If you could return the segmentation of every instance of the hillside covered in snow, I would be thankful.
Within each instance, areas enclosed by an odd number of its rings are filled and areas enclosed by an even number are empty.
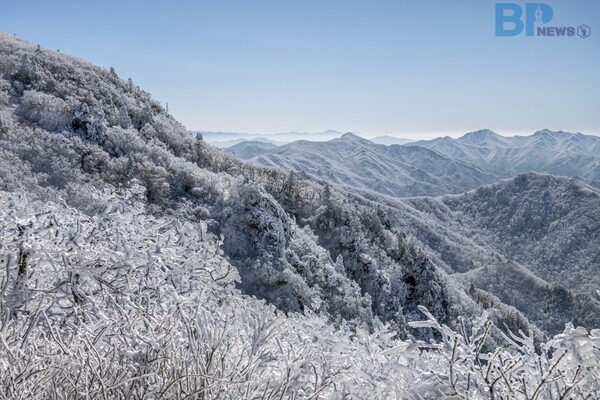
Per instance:
[[[587,326],[599,326],[600,304],[597,291],[600,286],[600,248],[596,245],[600,239],[600,192],[575,179],[530,173],[479,188],[460,195],[449,195],[438,198],[419,198],[403,200],[433,226],[443,226],[447,231],[434,234],[432,229],[413,230],[415,235],[454,272],[463,273],[474,286],[488,291],[524,313],[542,329],[555,332],[561,330],[565,322],[574,321]]]

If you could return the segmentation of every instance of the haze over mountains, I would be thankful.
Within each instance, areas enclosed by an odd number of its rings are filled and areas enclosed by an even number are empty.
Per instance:
[[[329,140],[340,137],[343,133],[336,130],[326,130],[321,132],[285,132],[266,134],[249,133],[239,132],[220,132],[198,131],[191,131],[195,135],[201,135],[205,141],[217,147],[225,148],[246,141],[258,141],[280,145],[298,140],[308,139],[313,140]]]
[[[263,154],[277,147],[275,144],[256,140],[250,141],[242,141],[223,150],[230,154],[231,154],[237,158],[245,160],[253,158]]]
[[[298,140],[325,141],[341,137],[343,133],[336,130],[328,130],[320,132],[289,132],[265,134],[229,132],[213,132],[191,131],[195,135],[202,135],[203,139],[216,147],[225,148],[248,141],[270,143],[278,145],[286,144]],[[388,145],[395,144],[405,144],[415,141],[413,140],[390,135],[384,135],[375,137],[368,139],[375,143]]]
[[[111,71],[51,50],[43,49],[0,31],[0,265],[0,398],[297,398],[301,399],[485,397],[526,398],[537,390],[558,397],[570,394],[588,398],[600,390],[600,332],[587,330],[599,326],[594,288],[597,283],[599,192],[576,179],[529,173],[488,185],[500,175],[424,146],[378,145],[351,134],[323,143],[297,142],[272,149],[251,159],[263,158],[268,168],[240,160],[193,136],[145,91]],[[251,156],[250,145],[242,144],[240,155]],[[293,174],[272,165],[307,172]],[[403,197],[435,193],[438,197]]]

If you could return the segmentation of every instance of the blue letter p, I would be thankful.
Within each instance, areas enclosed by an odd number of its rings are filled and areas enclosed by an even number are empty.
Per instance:
[[[522,9],[517,3],[496,3],[495,11],[496,23],[496,36],[515,36],[521,33],[523,29],[523,23],[521,19],[522,13]],[[510,23],[515,26],[511,29],[505,29],[505,23]],[[511,11],[513,12],[507,15],[506,11]]]
[[[536,22],[545,24],[551,21],[553,17],[553,11],[552,7],[547,4],[543,3],[526,3],[526,36],[534,36],[534,26]]]

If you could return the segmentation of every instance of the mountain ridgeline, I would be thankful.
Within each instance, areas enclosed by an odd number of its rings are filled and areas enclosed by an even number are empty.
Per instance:
[[[429,148],[447,156],[464,161],[502,177],[509,177],[528,172],[536,172],[561,176],[568,176],[575,177],[593,186],[600,187],[600,137],[545,129],[528,136],[505,137],[488,130],[483,130],[469,133],[457,139],[446,137],[430,140],[413,142],[411,145]]]
[[[278,147],[251,160],[258,165],[305,172],[328,181],[350,187],[366,189],[383,194],[402,197],[426,195],[438,195],[448,193],[457,193],[497,180],[496,176],[464,162],[447,157],[439,153],[422,147],[395,145],[387,146],[374,143],[351,133],[347,133],[340,138],[325,142],[298,141]]]
[[[311,175],[334,183],[397,197],[404,197],[458,193],[522,173],[536,172],[554,175],[575,177],[595,187],[600,187],[600,138],[593,136],[543,130],[529,136],[504,137],[488,130],[483,130],[469,133],[457,139],[447,137],[395,145],[391,140],[382,141],[388,146],[349,133],[325,142],[300,140],[280,146],[260,144],[256,142],[241,143],[226,150],[239,158],[248,160],[257,165],[305,172]]]

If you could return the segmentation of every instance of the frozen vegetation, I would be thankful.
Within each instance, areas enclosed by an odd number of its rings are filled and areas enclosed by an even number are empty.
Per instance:
[[[456,245],[476,242],[464,233],[448,234],[448,247],[432,239],[438,228],[452,231],[451,217],[434,210],[438,206],[476,221],[484,201],[474,197],[472,210],[461,205],[473,192],[454,198],[414,199],[415,203],[341,188],[300,174],[260,167],[240,161],[191,135],[145,92],[111,69],[107,70],[0,32],[0,398],[114,398],[271,399],[516,398],[525,399],[596,398],[600,390],[600,332],[585,322],[581,328],[568,324],[557,333],[537,326],[518,309],[487,291],[483,279],[477,288],[465,282],[481,260],[507,261],[500,244],[494,249],[483,239],[475,244],[489,250],[469,263]],[[490,222],[484,229],[502,241],[504,231]],[[592,207],[596,192],[582,185],[587,194]],[[468,265],[457,278],[458,265]]]

